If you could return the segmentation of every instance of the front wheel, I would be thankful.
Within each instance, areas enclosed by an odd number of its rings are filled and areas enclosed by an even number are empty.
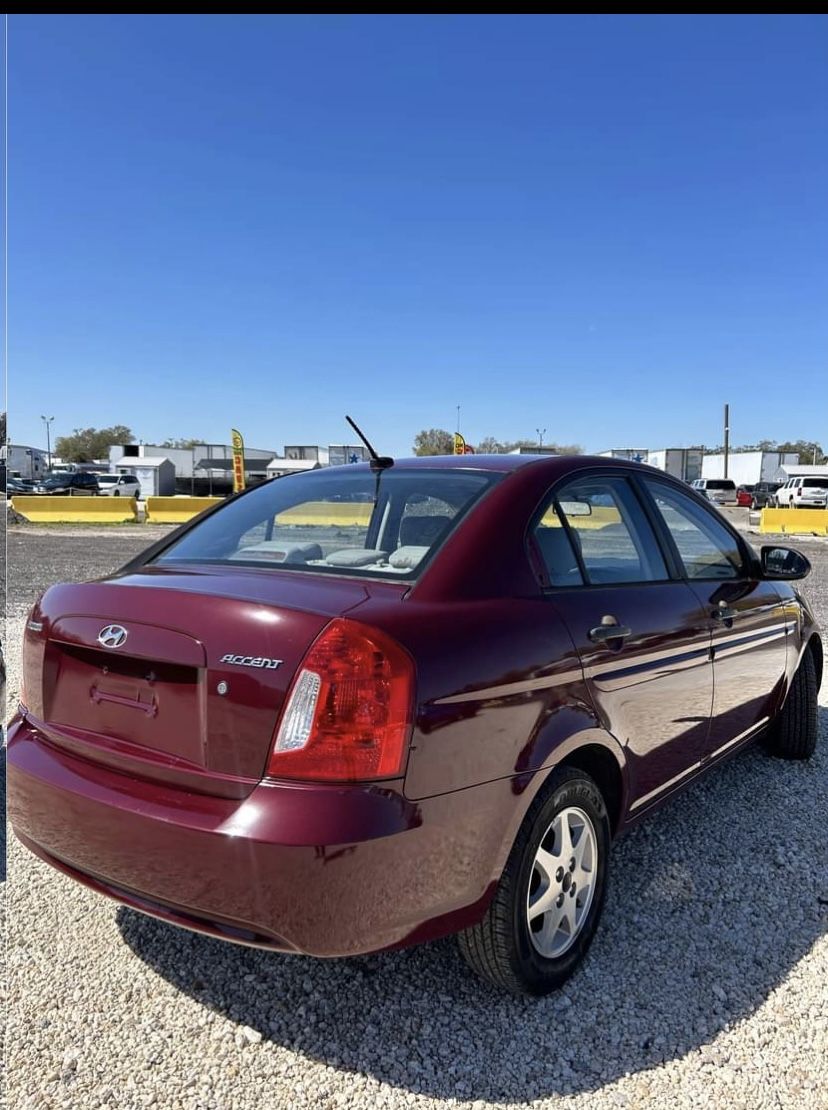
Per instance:
[[[521,827],[494,896],[483,920],[460,934],[458,940],[462,954],[473,969],[487,980],[516,994],[543,996],[559,987],[571,976],[587,953],[602,912],[607,883],[610,828],[605,803],[595,782],[584,771],[565,767],[552,773],[540,797],[533,802]]]
[[[794,678],[784,704],[769,728],[764,739],[764,745],[771,754],[782,758],[802,760],[811,757],[815,751],[818,731],[818,690],[816,668],[813,653],[807,648]]]

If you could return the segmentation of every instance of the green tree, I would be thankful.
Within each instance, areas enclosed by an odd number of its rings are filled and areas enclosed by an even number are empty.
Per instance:
[[[130,443],[134,442],[134,436],[130,428],[121,424],[107,428],[97,429],[96,428],[74,429],[71,435],[55,438],[54,453],[66,461],[75,462],[89,462],[96,459],[108,457],[109,449],[112,445]]]
[[[820,444],[801,440],[778,443],[774,449],[780,452],[789,452],[798,454],[799,465],[809,465],[815,463],[819,465],[825,464],[828,460]]]
[[[798,465],[824,465],[828,464],[828,459],[820,444],[810,441],[803,440],[778,442],[772,440],[764,439],[755,444],[729,446],[729,454],[736,454],[757,451],[792,453],[798,455]],[[724,449],[723,445],[705,448],[705,454],[722,454]]]
[[[453,434],[443,429],[432,428],[420,431],[415,438],[413,447],[415,455],[422,456],[444,455],[453,453]]]

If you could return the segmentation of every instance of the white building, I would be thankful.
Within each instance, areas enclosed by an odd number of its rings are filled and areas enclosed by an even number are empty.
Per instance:
[[[114,472],[120,474],[132,474],[138,479],[141,489],[140,497],[144,498],[154,496],[171,496],[175,494],[176,473],[173,463],[167,457],[142,456],[138,459],[122,458],[116,465]]]
[[[221,444],[197,444],[191,448],[172,448],[150,444],[112,445],[109,455],[110,465],[114,468],[121,458],[161,457],[168,458],[174,465],[177,479],[189,479],[196,476],[199,469],[207,469],[199,465],[206,460],[216,460],[215,471],[232,471],[233,450],[231,445]],[[245,460],[263,464],[258,468],[264,473],[268,462],[278,453],[274,450],[262,450],[245,447]],[[228,461],[229,467],[221,464]]]
[[[727,477],[737,485],[779,480],[779,472],[784,467],[792,465],[797,466],[800,458],[797,453],[787,453],[768,451],[752,451],[750,452],[729,452],[728,457]],[[724,453],[712,455],[706,455],[703,460],[701,477],[716,479],[725,477],[724,462]]]
[[[110,449],[109,458],[110,469],[114,472],[122,465],[131,467],[141,465],[138,460],[146,458],[165,458],[173,464],[175,479],[175,492],[190,494],[219,494],[229,492],[233,485],[232,468],[233,450],[230,444],[197,444],[190,448],[169,448],[158,445],[140,444],[113,445]],[[275,450],[264,450],[244,447],[244,467],[248,481],[261,481],[267,477],[267,463],[278,454]]]
[[[329,445],[327,450],[328,456],[328,465],[332,466],[336,466],[367,461],[369,457],[367,450],[362,444],[356,445],[349,445]]]
[[[798,464],[785,464],[781,465],[774,480],[785,482],[790,478],[799,477],[828,477],[828,464],[816,465],[802,465]]]
[[[271,460],[268,464],[266,470],[267,478],[280,477],[290,474],[300,473],[320,468],[320,462],[310,458],[306,459],[298,458],[277,458]]]

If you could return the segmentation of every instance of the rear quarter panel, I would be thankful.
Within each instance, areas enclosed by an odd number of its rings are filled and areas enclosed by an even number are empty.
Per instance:
[[[417,700],[404,791],[409,799],[422,799],[505,778],[527,775],[562,759],[580,744],[597,742],[612,748],[618,762],[623,765],[623,751],[599,725],[586,688],[581,664],[566,627],[541,600],[513,599],[509,600],[448,604],[404,602],[392,612],[371,612],[371,603],[359,608],[357,619],[380,625],[408,650],[417,665]]]

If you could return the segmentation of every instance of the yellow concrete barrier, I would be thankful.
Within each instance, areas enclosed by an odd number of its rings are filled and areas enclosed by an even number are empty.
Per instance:
[[[215,497],[165,497],[159,496],[145,498],[145,518],[148,523],[184,523],[211,507],[222,502],[225,498]]]
[[[577,531],[586,530],[599,530],[612,524],[621,523],[621,516],[617,509],[609,506],[591,506],[591,514],[583,516],[577,515],[569,517],[569,522],[572,528]],[[542,526],[551,527],[560,526],[560,521],[554,509],[550,507],[541,522]]]
[[[85,496],[14,495],[11,502],[13,510],[29,521],[35,523],[115,523],[132,522],[137,520],[136,498]]]
[[[366,502],[309,502],[284,511],[276,516],[276,525],[306,526],[313,525],[322,527],[347,526],[369,526],[374,504]]]
[[[806,534],[828,535],[828,509],[797,509],[765,508],[761,510],[760,533]]]

